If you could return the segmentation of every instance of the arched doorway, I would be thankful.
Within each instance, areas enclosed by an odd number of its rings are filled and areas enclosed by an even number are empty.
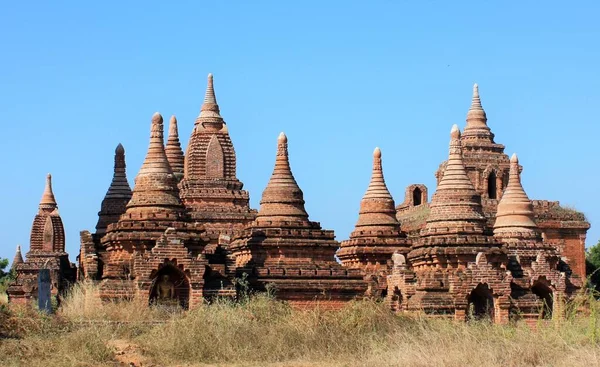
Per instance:
[[[496,181],[497,179],[495,171],[491,171],[488,177],[488,197],[491,199],[496,199],[497,197],[497,188]]]
[[[467,318],[471,320],[493,320],[494,316],[494,302],[492,293],[487,284],[483,284],[479,283],[468,296],[468,307]]]
[[[421,189],[417,187],[413,191],[413,204],[414,206],[418,206],[422,204],[422,193]]]
[[[176,267],[171,265],[167,265],[160,269],[154,276],[149,302],[152,305],[175,307],[178,306],[187,309],[189,305],[190,286],[186,275],[181,270]]]
[[[539,280],[532,286],[531,290],[538,298],[540,302],[540,315],[545,319],[552,319],[553,303],[553,293],[547,282],[543,280]]]

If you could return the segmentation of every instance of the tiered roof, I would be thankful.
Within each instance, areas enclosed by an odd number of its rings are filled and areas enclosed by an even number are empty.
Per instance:
[[[394,252],[407,253],[410,249],[410,245],[401,231],[400,224],[396,218],[395,203],[385,183],[382,169],[381,150],[376,147],[373,153],[373,165],[371,178],[368,188],[361,201],[358,220],[349,240],[343,241],[337,255],[344,265],[361,267],[370,264],[377,263],[384,266]]]
[[[517,155],[514,153],[511,159],[510,172],[508,184],[498,205],[494,227],[494,234],[503,237],[511,237],[515,235],[522,236],[539,236],[540,232],[535,221],[535,216],[532,203],[522,187],[519,169],[519,163]]]
[[[135,179],[135,185],[124,216],[133,219],[137,218],[144,219],[163,219],[166,217],[170,217],[174,219],[181,217],[184,213],[184,207],[179,197],[179,192],[177,186],[177,181],[171,169],[164,149],[163,140],[163,118],[158,112],[153,115],[151,123],[151,132],[149,148],[144,162],[138,174]],[[158,217],[155,215],[161,213]]]
[[[131,198],[132,192],[126,177],[125,151],[122,145],[119,143],[115,150],[113,179],[107,192],[102,202],[98,222],[96,226],[96,233],[101,235],[105,232],[108,225],[117,222],[120,216],[125,212],[127,204]]]
[[[39,206],[38,213],[35,217],[33,222],[30,240],[30,251],[39,252],[65,252],[65,239],[63,223],[58,211],[58,208],[52,188],[52,176],[48,174],[46,180],[46,184]]]

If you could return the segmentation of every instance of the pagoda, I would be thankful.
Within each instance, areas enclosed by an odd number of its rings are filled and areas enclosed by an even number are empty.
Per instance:
[[[272,175],[263,193],[256,219],[238,236],[232,241],[229,248],[235,258],[238,278],[247,274],[252,289],[263,291],[271,288],[278,299],[286,300],[296,307],[313,307],[317,304],[327,308],[338,308],[348,301],[362,296],[368,287],[359,269],[345,268],[335,261],[335,252],[339,245],[332,230],[323,230],[318,222],[310,221],[304,206],[303,192],[299,187],[290,169],[287,137],[282,132],[278,139],[277,151],[275,165]]]
[[[38,275],[41,269],[50,269],[51,293],[60,303],[60,297],[76,279],[76,266],[69,261],[68,254],[65,250],[65,237],[63,223],[59,213],[52,187],[52,177],[48,173],[44,190],[38,211],[33,222],[30,238],[30,247],[25,259],[22,258],[20,245],[18,246],[12,268],[16,276],[15,280],[9,285],[7,292],[10,302],[24,304],[37,297],[38,285]]]

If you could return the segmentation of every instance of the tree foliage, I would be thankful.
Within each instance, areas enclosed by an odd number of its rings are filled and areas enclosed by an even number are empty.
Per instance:
[[[586,254],[586,274],[589,281],[591,287],[600,292],[600,240],[597,244],[587,249]]]

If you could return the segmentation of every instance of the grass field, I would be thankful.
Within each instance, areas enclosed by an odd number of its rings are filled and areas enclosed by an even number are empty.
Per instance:
[[[0,366],[103,366],[128,365],[133,362],[137,366],[196,366],[213,365],[254,366],[576,366],[600,366],[600,323],[597,315],[599,307],[595,302],[587,315],[570,316],[562,322],[541,322],[535,330],[523,325],[494,326],[483,322],[466,323],[393,315],[382,304],[371,301],[357,301],[338,311],[298,311],[266,296],[255,296],[241,303],[221,302],[183,313],[150,308],[141,300],[104,304],[99,301],[95,287],[88,285],[76,286],[54,317],[42,315],[28,308],[0,306]]]

